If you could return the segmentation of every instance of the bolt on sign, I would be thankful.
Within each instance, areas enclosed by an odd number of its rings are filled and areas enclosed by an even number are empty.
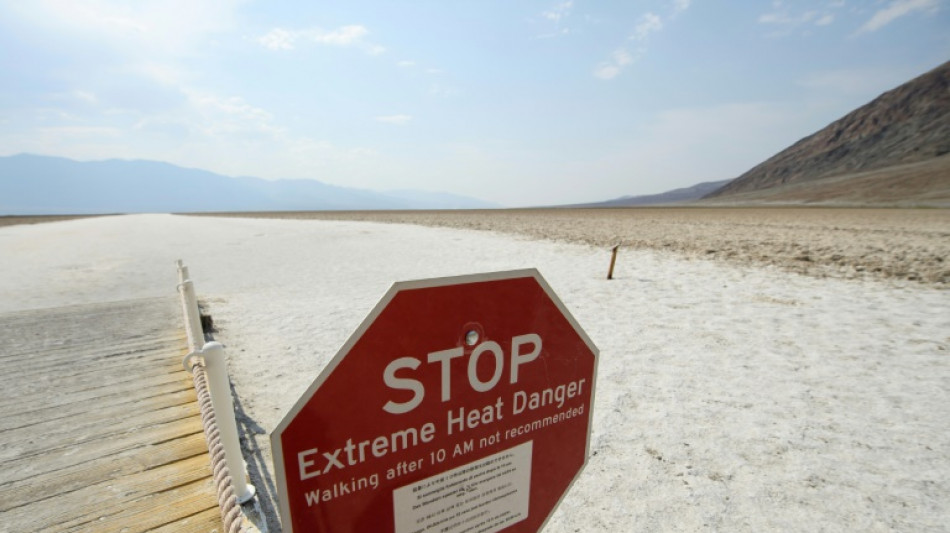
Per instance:
[[[289,532],[457,533],[534,532],[540,530],[587,462],[598,351],[536,269],[395,283],[271,434],[283,529]]]

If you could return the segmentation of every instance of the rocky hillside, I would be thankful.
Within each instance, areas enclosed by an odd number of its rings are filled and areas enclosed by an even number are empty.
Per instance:
[[[710,194],[706,198],[721,198],[778,188],[784,189],[790,186],[802,187],[804,183],[928,161],[950,152],[950,61],[931,71],[889,91],[819,131],[803,139]],[[893,186],[880,188],[894,197],[870,199],[874,202],[904,199],[901,182],[895,182]],[[950,182],[950,176],[944,176],[939,182]],[[760,199],[769,199],[759,193]],[[835,198],[821,198],[827,201]]]

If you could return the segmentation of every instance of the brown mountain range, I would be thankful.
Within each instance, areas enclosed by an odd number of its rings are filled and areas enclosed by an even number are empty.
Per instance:
[[[719,202],[753,202],[921,205],[950,205],[950,61],[882,95],[817,132],[804,138],[704,198]]]

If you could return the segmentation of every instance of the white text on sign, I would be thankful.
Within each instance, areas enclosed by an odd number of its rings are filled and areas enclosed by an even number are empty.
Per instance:
[[[467,369],[468,382],[472,389],[478,392],[487,392],[494,388],[501,379],[505,364],[505,357],[503,349],[496,341],[485,341],[474,348],[468,358]],[[397,377],[396,373],[403,369],[416,370],[423,362],[417,357],[402,357],[389,363],[384,370],[383,377],[385,384],[391,389],[412,391],[412,398],[404,402],[396,402],[389,399],[382,409],[393,414],[402,414],[410,412],[421,404],[425,395],[425,388],[422,382],[414,378]],[[521,366],[535,360],[541,352],[542,340],[539,335],[532,333],[514,336],[511,341],[510,358],[510,384],[517,383]],[[448,402],[451,398],[451,373],[452,361],[464,355],[464,348],[460,346],[455,348],[427,353],[427,363],[441,363],[441,402]],[[480,358],[487,355],[494,358],[494,369],[491,377],[486,381],[482,381],[476,371]]]

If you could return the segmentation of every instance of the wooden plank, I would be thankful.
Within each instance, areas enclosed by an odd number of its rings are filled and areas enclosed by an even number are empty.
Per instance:
[[[68,365],[87,365],[109,361],[125,356],[140,357],[155,352],[167,354],[170,347],[179,348],[184,348],[186,343],[183,339],[167,339],[159,341],[140,342],[123,346],[112,346],[104,348],[93,346],[72,346],[64,347],[55,353],[50,353],[45,351],[29,350],[23,353],[0,358],[0,366],[21,371],[49,370],[63,371],[68,369]],[[43,357],[38,360],[36,356],[41,353]]]
[[[60,365],[74,364],[89,361],[107,360],[112,357],[158,350],[166,350],[170,347],[178,347],[182,349],[186,347],[186,339],[177,337],[154,338],[131,341],[112,335],[108,341],[100,339],[87,343],[72,343],[68,345],[61,345],[51,348],[45,348],[33,346],[24,346],[22,352],[5,352],[0,358],[0,365],[12,368],[23,367],[30,369],[40,367],[54,368]]]
[[[194,417],[198,408],[193,404],[180,404],[156,409],[141,408],[137,411],[129,412],[126,417],[119,418],[83,419],[73,421],[69,424],[56,423],[39,425],[0,433],[0,467],[6,461],[16,458],[27,458],[46,455],[75,448],[104,440],[110,440],[137,428],[151,427]]]
[[[148,381],[134,378],[122,380],[107,387],[88,387],[75,390],[61,390],[54,393],[29,395],[29,399],[35,408],[42,408],[60,406],[75,402],[94,399],[103,399],[133,393],[140,390],[145,386],[165,385],[175,383],[179,384],[190,378],[183,372],[184,376],[173,374],[149,377]],[[11,409],[15,409],[17,404],[10,402],[4,402],[0,407],[0,412],[5,412]]]
[[[216,507],[198,513],[191,516],[181,518],[174,522],[150,529],[150,533],[206,533],[219,532],[223,531],[221,514],[219,509]]]
[[[0,430],[14,429],[21,426],[31,425],[43,420],[58,420],[70,418],[76,416],[94,416],[103,405],[121,406],[147,400],[151,398],[171,395],[186,394],[196,395],[192,382],[184,381],[142,387],[131,391],[117,392],[94,398],[59,405],[55,405],[29,410],[21,410],[11,414],[5,414],[0,420]]]
[[[48,348],[56,345],[82,343],[109,337],[128,340],[180,333],[181,323],[180,306],[163,298],[149,302],[144,300],[129,304],[124,302],[71,306],[0,314],[0,323],[7,332],[0,340],[0,346],[25,345],[42,348]],[[149,309],[147,316],[142,313],[142,309]],[[161,319],[161,323],[155,321],[156,317]]]
[[[208,478],[206,482],[197,482],[175,489],[166,493],[159,493],[145,499],[137,501],[122,509],[120,513],[112,516],[113,521],[123,529],[128,529],[140,531],[149,531],[155,527],[164,526],[172,522],[188,516],[196,510],[209,510],[206,501],[215,494],[212,479]],[[215,500],[213,506],[209,508],[221,512]]]
[[[193,388],[173,391],[141,398],[135,397],[127,398],[123,401],[110,402],[104,405],[100,402],[78,402],[50,412],[43,416],[22,416],[19,425],[10,424],[8,420],[3,420],[4,424],[0,424],[0,441],[6,438],[4,434],[9,431],[34,427],[41,433],[44,427],[49,425],[66,426],[76,424],[76,420],[90,421],[96,418],[108,420],[128,416],[128,412],[134,412],[139,409],[156,409],[195,402],[197,395]]]
[[[156,340],[184,341],[179,306],[164,299],[152,301],[141,301],[129,306],[120,301],[101,305],[117,307],[108,313],[96,308],[100,304],[0,314],[0,360],[11,357],[26,357],[38,351],[48,352],[53,356],[63,351],[70,351],[91,346],[107,348],[116,343],[150,342]],[[150,309],[148,316],[141,313],[143,306]]]
[[[99,460],[70,465],[58,470],[0,485],[0,512],[20,507],[32,502],[37,502],[88,487],[91,480],[117,479],[184,459],[199,456],[210,465],[203,433],[196,433],[174,439],[156,446],[150,446],[144,450],[140,448],[107,456]]]
[[[38,369],[28,372],[9,371],[17,372],[22,379],[30,381],[31,388],[27,389],[29,393],[46,393],[50,390],[75,387],[87,384],[106,386],[136,379],[141,382],[142,367],[149,367],[148,374],[171,374],[183,369],[180,359],[169,357],[170,349],[163,352],[155,352],[103,362],[90,362],[86,364],[67,365],[71,368],[63,368],[64,364],[58,368]],[[10,402],[2,402],[0,405],[8,405]]]
[[[123,531],[206,532],[222,530],[208,456],[191,377],[180,366],[186,348],[176,299],[165,298],[0,314],[0,390],[7,391],[0,404],[0,531]]]
[[[102,517],[116,518],[134,515],[147,506],[151,507],[165,500],[169,507],[176,507],[164,516],[156,517],[150,522],[156,525],[163,525],[176,518],[190,515],[216,506],[210,467],[205,457],[195,456],[152,469],[95,483],[74,491],[57,495],[53,507],[46,501],[33,502],[5,512],[3,523],[14,526],[15,531],[45,531],[72,524],[88,524],[100,522]],[[186,503],[173,500],[185,494],[189,499],[193,492],[206,497],[191,499]],[[133,525],[144,530],[146,520]],[[182,487],[189,487],[185,492],[176,494]],[[153,508],[153,514],[159,511]]]
[[[16,372],[25,380],[30,381],[20,388],[25,394],[47,394],[51,390],[69,389],[81,387],[92,388],[97,385],[103,387],[125,382],[134,381],[141,382],[144,375],[173,374],[183,369],[180,359],[168,356],[178,351],[171,348],[163,352],[159,351],[128,356],[105,362],[99,361],[82,364],[61,365],[57,368],[39,369],[33,372],[19,372],[16,368],[10,369],[0,365],[4,371]],[[0,402],[0,407],[14,402],[10,401]]]
[[[73,359],[78,351],[93,359],[113,354],[119,354],[163,347],[170,345],[186,345],[186,339],[181,335],[166,335],[161,337],[152,337],[134,340],[113,336],[110,343],[104,344],[102,339],[90,339],[86,342],[78,342],[74,339],[69,342],[46,347],[40,347],[28,344],[21,347],[21,351],[6,350],[0,356],[0,365],[30,358],[38,353],[43,353],[42,362],[52,361],[61,362]],[[9,327],[0,323],[2,327]]]
[[[51,450],[47,453],[0,462],[0,484],[25,479],[39,474],[57,471],[71,465],[105,458],[123,451],[139,448],[148,443],[160,443],[173,440],[179,437],[203,432],[200,420],[196,418],[191,419],[177,420],[149,428],[128,431],[127,433],[73,447]]]
[[[128,349],[143,345],[162,343],[177,343],[185,340],[183,333],[179,332],[171,332],[157,333],[145,336],[130,336],[121,330],[111,331],[95,331],[97,336],[80,338],[78,332],[70,338],[70,331],[59,329],[49,334],[55,334],[56,338],[43,337],[39,338],[26,337],[10,339],[9,337],[3,339],[0,346],[3,350],[0,354],[0,361],[14,359],[20,357],[26,357],[33,353],[48,353],[52,358],[59,357],[66,353],[72,352],[78,349],[99,351]],[[8,331],[22,326],[13,325],[6,323],[0,323],[0,327]],[[109,342],[102,342],[107,338]]]
[[[192,514],[198,510],[218,509],[216,501],[212,507],[208,507],[206,503],[210,496],[214,495],[213,483],[210,478],[203,482],[197,482],[162,493],[158,493],[142,500],[137,501],[119,510],[120,512],[110,516],[111,520],[123,529],[128,529],[134,531],[148,531],[155,527],[163,526]]]

